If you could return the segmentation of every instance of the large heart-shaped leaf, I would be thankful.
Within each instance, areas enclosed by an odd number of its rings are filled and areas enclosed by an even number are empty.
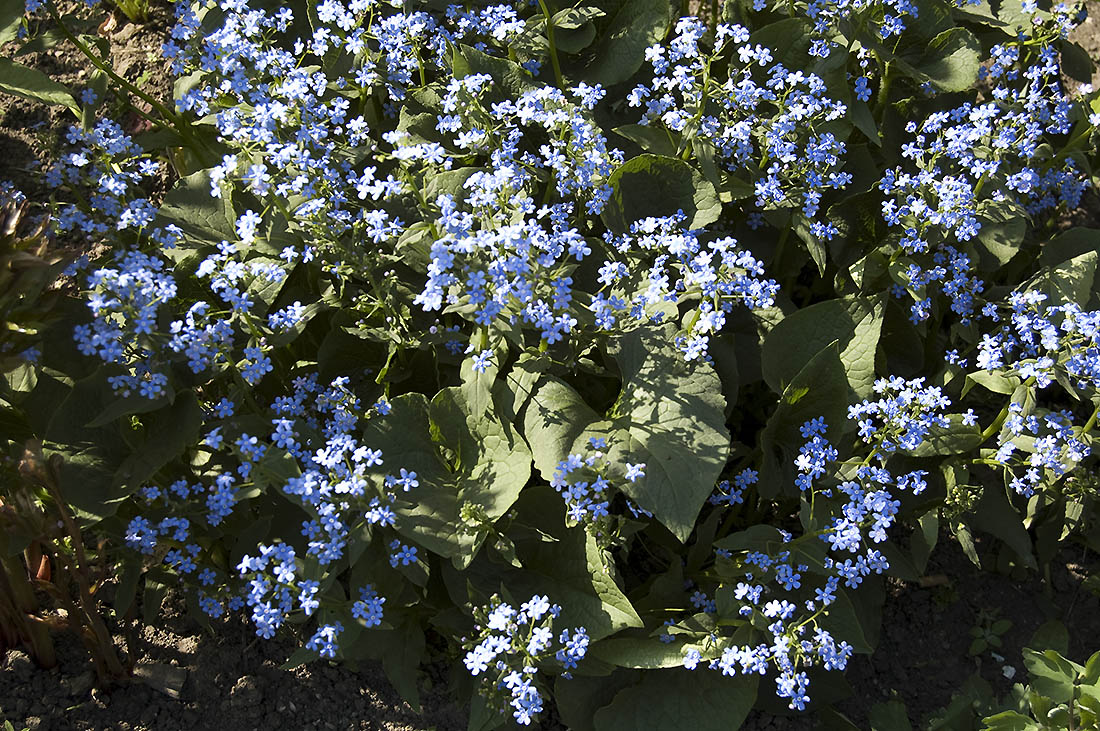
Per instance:
[[[618,364],[623,378],[621,393],[606,418],[601,419],[576,391],[562,381],[548,377],[541,380],[525,411],[524,432],[534,446],[536,467],[548,480],[557,464],[571,453],[585,454],[589,436],[607,437],[610,472],[620,489],[652,514],[681,540],[686,540],[726,461],[730,437],[724,419],[725,402],[720,379],[708,363],[686,363],[673,344],[675,327],[642,327],[610,341],[609,352]],[[625,464],[645,463],[645,476],[632,482],[625,479]]]
[[[702,228],[718,220],[721,213],[721,204],[714,185],[687,163],[677,158],[653,154],[642,154],[627,161],[613,172],[608,182],[613,192],[602,214],[605,225],[614,232],[625,233],[632,222],[648,217],[670,216],[682,210],[689,228]]]
[[[458,386],[439,391],[429,404],[424,394],[406,394],[391,400],[392,413],[370,422],[363,436],[364,445],[381,450],[386,471],[396,475],[401,467],[416,472],[419,484],[394,508],[398,514],[397,531],[436,553],[451,558],[460,567],[468,566],[484,539],[484,533],[470,531],[460,515],[465,504],[480,508],[491,522],[497,520],[510,508],[530,476],[531,453],[523,439],[511,426],[496,416],[500,409],[496,406],[477,418],[473,415],[464,390]]]

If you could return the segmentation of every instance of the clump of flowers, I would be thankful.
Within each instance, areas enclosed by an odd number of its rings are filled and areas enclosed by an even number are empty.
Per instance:
[[[701,42],[708,29],[696,18],[681,18],[676,25],[676,36],[667,43],[652,46],[645,52],[654,70],[653,82],[638,85],[628,96],[628,104],[645,110],[640,125],[663,128],[681,151],[700,143],[713,151],[714,162],[730,173],[748,178],[754,189],[756,206],[762,210],[798,210],[807,218],[812,235],[827,241],[837,233],[833,224],[818,217],[823,197],[831,190],[843,190],[851,180],[851,174],[842,170],[846,143],[831,133],[818,128],[845,115],[846,105],[830,96],[824,80],[815,74],[791,70],[773,60],[772,49],[749,42],[750,30],[740,25],[718,25],[713,49],[708,51]],[[721,58],[728,56],[728,73],[717,76]]]
[[[564,677],[571,677],[569,672],[586,655],[590,639],[584,627],[562,630],[555,640],[553,624],[561,613],[561,606],[550,603],[548,597],[535,594],[517,609],[497,596],[492,597],[489,605],[476,610],[478,636],[467,642],[468,651],[464,659],[465,666],[473,676],[483,675],[483,683],[491,687],[489,698],[500,703],[503,711],[510,706],[516,723],[528,726],[543,708],[544,698],[539,683],[538,667],[553,658]]]
[[[558,491],[566,505],[566,521],[572,525],[583,525],[597,540],[600,545],[610,545],[614,543],[622,522],[621,517],[612,513],[612,503],[618,493],[608,478],[610,463],[605,452],[607,445],[606,437],[591,437],[587,443],[592,452],[585,457],[579,454],[571,454],[557,465],[550,481],[551,487]],[[645,476],[645,463],[626,463],[625,467],[625,480],[633,482]],[[636,505],[628,497],[620,496],[627,510],[636,518],[652,514]]]
[[[706,360],[710,336],[722,330],[728,313],[739,303],[753,310],[770,307],[779,291],[779,285],[772,279],[764,279],[764,265],[729,236],[706,242],[697,231],[686,228],[683,214],[672,216],[642,219],[631,224],[628,233],[618,237],[608,236],[611,255],[600,268],[599,281],[604,285],[589,305],[599,329],[621,328],[629,322],[647,321],[657,323],[664,321],[665,310],[659,309],[663,303],[674,303],[687,299],[698,299],[699,304],[692,314],[686,334],[678,337],[675,343],[686,361]],[[651,264],[648,269],[641,269],[642,262]],[[602,291],[610,287],[609,295]]]

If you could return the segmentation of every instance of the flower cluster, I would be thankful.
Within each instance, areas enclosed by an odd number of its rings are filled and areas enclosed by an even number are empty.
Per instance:
[[[605,438],[592,437],[587,444],[593,452],[586,457],[579,454],[571,454],[557,465],[549,484],[560,493],[566,505],[566,521],[572,525],[582,524],[602,545],[609,545],[614,542],[621,519],[611,512],[612,502],[616,496],[612,481],[607,478],[611,465],[605,452],[607,445]],[[645,476],[645,463],[634,464],[626,463],[624,480],[634,482]],[[635,518],[652,515],[624,496],[622,498],[627,509]]]
[[[258,636],[271,637],[296,607],[310,617],[321,604],[319,576],[344,554],[353,528],[369,525],[392,528],[396,517],[392,507],[395,493],[417,487],[416,473],[400,468],[400,476],[375,474],[372,469],[382,464],[381,451],[359,444],[354,436],[364,412],[357,397],[348,388],[348,378],[336,378],[328,388],[320,387],[315,373],[295,379],[293,395],[276,397],[269,407],[271,435],[247,433],[234,418],[238,405],[226,397],[210,407],[207,424],[216,423],[204,436],[206,475],[213,475],[207,488],[205,478],[190,484],[181,478],[164,490],[152,484],[141,489],[148,509],[166,516],[157,520],[140,514],[130,519],[126,539],[129,546],[151,555],[164,540],[171,546],[163,560],[182,576],[190,575],[208,558],[190,536],[197,520],[213,529],[229,519],[240,501],[259,493],[258,486],[268,484],[299,503],[311,518],[303,522],[304,556],[288,543],[260,544],[257,555],[245,555],[237,567],[236,581],[221,575],[207,567],[200,574],[200,606],[213,617],[222,615],[226,598],[231,609],[249,606]],[[380,624],[384,600],[368,585],[350,611],[366,628]],[[340,624],[322,626],[310,645],[329,658],[335,653]],[[415,557],[416,547],[401,546],[404,564]],[[380,401],[372,409],[379,415],[389,412],[388,402]],[[206,511],[196,516],[193,505],[201,501]]]
[[[685,644],[683,665],[692,670],[706,660],[706,667],[732,676],[738,672],[766,674],[772,666],[776,667],[777,696],[788,699],[791,709],[802,709],[808,701],[809,677],[801,668],[819,664],[826,670],[843,669],[854,649],[846,640],[837,641],[822,624],[841,587],[856,589],[869,574],[881,574],[890,567],[885,555],[872,545],[884,542],[901,506],[893,491],[907,491],[917,496],[926,488],[926,471],[918,470],[895,476],[883,466],[870,465],[871,455],[849,475],[837,461],[838,452],[825,437],[827,425],[821,417],[803,423],[801,432],[806,441],[795,461],[798,487],[831,516],[820,530],[809,531],[796,539],[788,531],[773,529],[774,539],[767,540],[765,548],[748,550],[739,556],[721,546],[716,550],[719,574],[735,579],[736,583],[720,584],[717,591],[726,595],[725,602],[742,621],[759,618],[772,640],[755,645],[734,645],[712,633],[700,644]],[[891,397],[853,407],[852,419],[867,414],[880,414],[884,421],[874,433],[875,453],[885,454],[915,449],[923,439],[921,428],[899,437],[901,423],[932,418],[924,409],[938,409],[950,405],[935,390],[919,390],[921,383],[893,379],[880,382],[879,393],[890,392]],[[718,614],[718,603],[699,590],[691,599],[694,606],[709,614]],[[804,541],[816,537],[828,545],[829,552],[849,556],[820,558]],[[672,624],[665,637],[667,642],[690,630],[684,625]],[[749,470],[738,476],[741,489],[757,476]],[[725,481],[719,495],[733,495]]]
[[[898,451],[910,451],[916,449],[925,439],[933,427],[947,427],[950,423],[943,411],[951,403],[940,387],[932,386],[924,387],[924,377],[908,380],[895,376],[876,380],[873,387],[875,393],[881,397],[876,400],[867,400],[849,407],[848,418],[857,421],[859,435],[866,443],[875,445],[874,452],[881,462]]]
[[[996,222],[1005,216],[1024,212],[1033,216],[1061,207],[1076,208],[1088,186],[1087,177],[1071,157],[1054,154],[1045,143],[1047,135],[1064,135],[1072,131],[1075,100],[1064,90],[1056,45],[1061,33],[1050,31],[1051,22],[1037,24],[1013,41],[993,46],[991,63],[981,71],[994,87],[985,103],[966,102],[949,110],[932,112],[922,121],[908,121],[906,128],[913,138],[901,148],[913,171],[901,166],[886,170],[878,186],[885,197],[881,213],[888,226],[898,229],[897,251],[910,259],[902,285],[910,290],[914,322],[928,318],[932,300],[924,288],[934,283],[951,299],[951,307],[966,323],[976,310],[984,284],[972,274],[973,242],[982,230],[983,221]]]
[[[843,670],[859,642],[842,631],[850,592],[888,569],[886,539],[929,479],[917,458],[938,451],[975,452],[958,463],[1003,467],[1013,490],[1030,498],[1088,458],[1099,408],[1081,426],[1074,411],[1039,408],[1037,391],[1056,382],[1076,398],[1100,390],[1100,314],[1026,290],[1009,296],[1010,316],[988,301],[1035,242],[989,234],[1078,205],[1088,184],[1088,144],[1100,117],[1064,88],[1062,38],[1080,17],[1061,2],[1045,11],[1025,0],[1018,33],[945,5],[932,9],[989,32],[954,36],[950,71],[968,66],[971,37],[989,52],[978,93],[938,98],[915,40],[925,5],[911,0],[755,0],[734,13],[745,25],[658,18],[633,58],[619,59],[619,18],[587,5],[551,12],[541,3],[421,6],[373,0],[319,0],[303,11],[233,0],[180,3],[166,55],[178,75],[176,113],[157,116],[188,148],[173,160],[182,178],[160,211],[144,195],[159,166],[155,137],[136,140],[107,120],[74,128],[47,181],[79,204],[60,208],[58,227],[110,247],[94,264],[75,267],[92,317],[74,330],[79,350],[104,364],[126,430],[151,436],[179,409],[181,438],[157,443],[132,499],[114,502],[128,547],[180,578],[210,617],[243,610],[261,638],[303,621],[307,648],[323,658],[355,657],[361,628],[448,626],[484,600],[495,565],[530,588],[527,537],[553,538],[562,511],[540,510],[526,447],[555,468],[548,481],[565,505],[564,565],[604,572],[593,599],[630,615],[630,621],[554,630],[568,612],[540,594],[521,604],[494,595],[462,642],[464,666],[486,687],[494,707],[526,726],[544,709],[547,670],[568,677],[594,643],[626,624],[633,639],[682,656],[683,668],[774,676],[777,695],[799,711],[810,701],[810,669]],[[775,430],[793,409],[763,414],[733,393],[707,393],[706,413],[678,416],[673,441],[705,429],[736,463],[683,469],[695,529],[662,499],[631,501],[662,467],[620,458],[613,432],[576,449],[522,443],[550,413],[528,405],[547,378],[596,407],[615,379],[608,339],[639,325],[674,322],[674,339],[653,345],[701,368],[720,333],[765,333],[782,317],[853,290],[861,297],[907,296],[916,331],[933,332],[941,315],[961,322],[946,329],[949,368],[921,378],[880,378],[869,398],[848,408],[847,444],[831,440],[824,417]],[[995,324],[973,348],[976,367],[1000,373],[984,382],[1017,394],[983,432],[975,412],[947,415],[975,321]],[[767,486],[748,465],[760,418],[793,461],[793,486],[770,516],[786,529],[750,522],[768,514]],[[740,348],[719,387],[744,380],[748,395],[775,383],[761,348]],[[523,459],[500,464],[452,432],[490,418]],[[628,179],[677,169],[674,200],[695,201],[695,216],[637,194]],[[809,66],[764,27],[786,12],[781,28],[811,30]],[[873,342],[893,348],[889,313],[874,307]],[[812,253],[817,268],[783,250],[792,234]],[[649,153],[634,169],[613,133]],[[410,435],[406,466],[401,431],[420,424],[423,404],[428,435]],[[608,373],[607,383],[582,384],[581,368]],[[550,561],[537,582],[569,581]],[[674,400],[702,384],[664,384]],[[643,430],[669,414],[631,415]],[[459,403],[432,399],[438,388],[462,395]],[[914,113],[903,133],[893,123],[901,111]],[[755,233],[765,222],[781,229],[780,238]]]
[[[99,268],[87,276],[87,285],[91,293],[87,304],[93,315],[93,323],[76,325],[73,333],[82,354],[97,356],[106,363],[123,366],[126,370],[110,379],[113,389],[125,398],[136,390],[142,397],[153,399],[165,394],[169,378],[161,371],[159,350],[152,339],[160,306],[175,298],[177,286],[174,277],[165,271],[165,262],[156,256],[132,250],[121,250],[116,253],[117,268]]]
[[[543,710],[543,697],[538,684],[538,663],[550,657],[555,643],[552,625],[561,612],[561,607],[550,603],[547,596],[535,595],[517,609],[494,595],[489,606],[476,612],[478,637],[468,642],[469,649],[463,661],[466,667],[474,677],[485,672],[487,678],[496,676],[492,683],[495,697],[512,709],[512,716],[519,725],[530,725],[535,716]],[[584,627],[573,630],[563,629],[557,639],[558,648],[552,655],[563,669],[563,677],[570,677],[569,671],[586,655],[590,639]]]
[[[1069,302],[1058,305],[1044,305],[1048,295],[1032,290],[1010,294],[1011,314],[1007,322],[993,332],[983,334],[975,362],[978,367],[988,371],[1001,370],[1019,375],[1023,379],[1034,378],[1037,386],[1043,388],[1058,380],[1080,391],[1100,389],[1100,311],[1083,311],[1077,303]]]
[[[1004,466],[1011,475],[1009,487],[1025,497],[1032,497],[1043,483],[1055,483],[1093,452],[1091,445],[1083,439],[1082,430],[1074,427],[1072,413],[1066,410],[1045,413],[1032,411],[1019,402],[1010,402],[1008,414],[993,461]],[[1023,467],[1022,473],[1017,473],[1015,467]],[[1024,453],[1016,457],[1018,451]]]
[[[707,359],[710,335],[720,332],[734,304],[743,304],[752,310],[772,306],[780,287],[773,279],[763,279],[764,268],[761,262],[737,245],[737,240],[727,236],[704,243],[699,231],[687,229],[682,213],[671,216],[642,219],[631,224],[628,233],[618,237],[608,236],[611,256],[601,267],[599,281],[605,286],[593,297],[589,307],[595,314],[596,327],[607,330],[623,326],[620,320],[662,322],[666,314],[668,303],[677,303],[686,299],[698,299],[700,303],[692,315],[686,335],[679,336],[676,344],[686,360]],[[611,287],[608,295],[602,290]]]
[[[639,85],[627,96],[630,106],[645,107],[641,125],[661,125],[683,150],[698,142],[713,147],[715,160],[728,172],[752,179],[759,209],[800,209],[815,236],[829,240],[837,233],[832,223],[816,220],[825,192],[846,187],[852,176],[841,169],[847,145],[828,131],[818,131],[824,124],[844,117],[846,105],[826,96],[826,85],[820,77],[774,64],[771,49],[748,43],[750,32],[740,25],[719,25],[714,48],[709,54],[700,46],[707,27],[696,18],[682,18],[676,25],[676,36],[665,45],[654,45],[646,52],[655,73],[652,83]],[[711,76],[717,58],[735,49],[740,64],[730,58],[728,78],[722,79]],[[754,79],[754,67],[767,68],[766,78]]]
[[[100,235],[125,231],[141,233],[153,223],[157,209],[140,191],[158,175],[162,164],[153,159],[116,123],[102,118],[87,132],[77,125],[70,126],[65,140],[75,148],[62,155],[46,173],[45,182],[53,188],[67,187],[82,191],[86,201],[86,206],[66,205],[55,215],[55,223],[59,231],[72,231],[86,235]],[[147,232],[153,240],[171,248],[179,236],[179,229],[156,229]]]

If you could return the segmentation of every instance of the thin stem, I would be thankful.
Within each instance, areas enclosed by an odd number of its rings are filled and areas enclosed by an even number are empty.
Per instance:
[[[557,87],[563,91],[566,89],[559,62],[556,50],[553,19],[545,0],[539,0],[539,5],[545,19],[546,31],[549,48],[549,53]]]
[[[892,77],[891,73],[892,69],[891,61],[887,61],[883,68],[879,91],[876,100],[876,110],[878,114],[878,122],[881,123],[885,115],[885,108],[888,102]]]
[[[983,443],[995,434],[999,432],[1007,418],[1011,404],[1006,404],[990,426],[981,433],[979,443]],[[1033,385],[1036,381],[1036,377],[1032,376],[1027,379],[1022,385],[1027,386]]]
[[[1091,431],[1097,422],[1098,416],[1100,416],[1100,400],[1098,404],[1086,422],[1082,429],[1082,435],[1084,435]]]
[[[104,657],[108,672],[115,678],[122,677],[125,673],[114,651],[113,641],[93,601],[85,573],[88,563],[84,548],[82,535],[71,514],[57,484],[58,471],[53,464],[48,464],[49,476],[45,486],[55,501],[68,535],[72,541],[76,560],[70,572],[77,583],[80,606],[86,616],[89,628],[95,636]],[[54,554],[61,558],[63,554],[56,550]]]

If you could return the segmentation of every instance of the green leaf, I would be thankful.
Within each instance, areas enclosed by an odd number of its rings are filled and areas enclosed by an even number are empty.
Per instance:
[[[882,144],[881,134],[868,103],[854,98],[849,105],[849,111],[851,120],[856,127],[874,145],[881,148]]]
[[[819,276],[823,276],[828,262],[828,256],[824,241],[819,237],[812,233],[810,220],[798,210],[790,215],[791,227],[802,243],[817,267]]]
[[[139,394],[115,400],[99,412],[97,416],[85,425],[89,428],[96,428],[109,425],[124,416],[144,414],[161,409],[172,403],[175,397],[174,391],[169,384],[165,389],[166,395],[153,399],[145,398]]]
[[[1026,647],[1022,652],[1024,663],[1028,670],[1032,689],[1058,703],[1065,703],[1072,699],[1074,692],[1074,682],[1078,673],[1074,665],[1051,648],[1040,652]]]
[[[16,393],[28,393],[34,390],[38,382],[37,369],[35,365],[29,362],[23,361],[13,369],[3,373],[3,377],[9,390]]]
[[[865,398],[871,395],[875,378],[875,358],[884,314],[884,299],[880,296],[867,298],[849,297],[827,300],[796,311],[779,322],[770,332],[763,343],[761,359],[764,379],[775,392],[780,393],[818,352],[836,340],[849,384],[858,396]]]
[[[893,700],[874,704],[870,710],[869,717],[871,731],[906,731],[912,729],[906,710],[905,704],[899,701]]]
[[[392,631],[379,632],[375,641],[381,646],[383,667],[388,679],[401,696],[416,712],[420,712],[420,697],[418,680],[420,664],[426,645],[424,632],[418,620],[411,619]]]
[[[981,564],[972,533],[967,525],[961,523],[954,525],[953,533],[964,553],[974,566],[980,569]]]
[[[841,360],[838,341],[833,341],[814,356],[784,389],[777,406],[760,436],[760,443],[764,458],[763,470],[758,488],[763,497],[770,498],[782,488],[792,490],[793,470],[790,464],[804,440],[799,429],[809,419],[824,417],[828,430],[827,435],[832,442],[845,426],[849,388],[844,366]]]
[[[611,703],[597,711],[594,718],[594,728],[598,731],[635,731],[639,729],[690,729],[694,731],[724,731],[739,728],[747,716],[755,701],[759,679],[757,675],[728,677],[714,672],[694,672],[683,669],[646,671],[640,682],[617,693]]]
[[[460,79],[473,74],[489,74],[493,80],[485,98],[497,100],[507,97],[512,99],[517,98],[526,92],[541,88],[542,84],[535,80],[529,73],[516,63],[507,59],[490,56],[469,46],[461,44],[455,49],[453,60],[453,77]]]
[[[511,409],[504,412],[503,417],[518,424],[518,417],[532,395],[536,384],[549,364],[549,359],[543,355],[535,356],[525,352],[516,362],[506,376],[505,383],[502,387],[506,395],[511,397]]]
[[[922,56],[912,65],[900,58],[896,59],[899,66],[911,76],[921,82],[930,82],[944,91],[963,91],[970,88],[976,80],[980,66],[981,52],[981,45],[973,33],[963,27],[954,27],[943,31],[933,38],[924,50]]]
[[[480,371],[473,368],[477,352],[472,353],[461,362],[460,369],[460,376],[464,393],[470,409],[470,415],[475,419],[480,418],[492,404],[492,391],[498,375],[499,365],[507,358],[508,350],[502,338],[495,348],[488,367]]]
[[[297,647],[290,655],[279,667],[280,670],[286,671],[294,669],[312,662],[319,658],[318,653],[305,647]]]
[[[533,487],[525,491],[517,505],[518,520],[537,516],[545,533],[534,539],[530,533],[510,533],[523,568],[502,575],[494,571],[493,580],[502,583],[516,596],[530,596],[535,593],[550,595],[563,608],[558,623],[563,627],[585,626],[594,643],[622,629],[642,626],[642,620],[618,585],[593,537],[579,527],[569,528],[565,527],[565,506],[560,497],[549,487]]]
[[[118,581],[112,603],[112,608],[117,616],[124,617],[134,602],[139,581],[143,572],[142,562],[139,557],[125,557],[122,562],[122,570],[118,572],[118,566],[115,567],[115,574]]]
[[[623,0],[608,25],[600,35],[600,41],[595,48],[595,57],[585,69],[585,80],[592,84],[600,83],[606,88],[627,80],[639,70],[644,62],[645,50],[650,46],[663,40],[670,24],[670,4],[662,0]]]
[[[408,503],[401,499],[396,506],[398,532],[440,555],[452,558],[459,567],[467,567],[485,539],[485,532],[469,532],[460,515],[464,504],[480,507],[491,522],[495,521],[509,509],[530,476],[531,454],[525,442],[508,423],[499,420],[497,407],[478,418],[473,416],[466,394],[459,386],[440,390],[429,404],[423,393],[404,394],[391,401],[392,410],[389,415],[371,421],[364,432],[363,443],[374,449],[381,449],[383,461],[390,473],[396,475],[400,467],[416,472],[419,485],[408,493]],[[449,450],[453,456],[445,454],[442,449]]]
[[[235,217],[229,199],[224,196],[219,198],[211,196],[210,172],[203,170],[180,179],[172,190],[167,193],[158,211],[159,225],[173,223],[179,226],[186,235],[209,244],[216,244],[223,240],[235,240]]]
[[[1032,540],[1024,527],[1020,516],[1010,503],[1004,489],[996,485],[991,485],[984,490],[982,498],[969,515],[969,521],[975,527],[998,538],[1015,551],[1026,567],[1033,569],[1038,568],[1033,552]]]
[[[986,255],[981,258],[982,270],[993,271],[1007,263],[1017,254],[1027,229],[1029,217],[1024,209],[1011,201],[1002,201],[986,200],[979,205],[978,216],[981,226],[977,239]]]
[[[232,534],[231,539],[227,538],[226,545],[232,540],[232,549],[229,557],[228,566],[233,567],[238,565],[245,555],[255,555],[258,545],[266,539],[271,532],[272,516],[268,515],[258,519],[248,521],[245,526]]]
[[[159,470],[197,441],[202,423],[202,410],[193,392],[189,390],[178,395],[174,403],[169,407],[153,413],[143,419],[144,437],[140,446],[120,464],[114,478],[116,483],[127,487],[131,491],[137,490]]]
[[[152,626],[157,624],[157,620],[159,616],[162,603],[167,593],[168,585],[159,581],[154,580],[147,575],[144,590],[142,596],[142,610],[143,620],[146,625]]]
[[[543,375],[536,384],[531,394],[524,413],[523,432],[531,448],[535,466],[544,479],[550,481],[558,464],[574,451],[574,444],[578,444],[583,454],[587,445],[578,442],[581,435],[591,425],[600,421],[600,415],[588,405],[577,391],[563,381],[553,376]]]
[[[933,426],[929,429],[925,439],[911,454],[916,457],[944,456],[965,453],[975,448],[982,443],[981,432],[977,424],[968,426],[963,423],[961,414],[951,414],[948,416],[949,424],[945,427]]]
[[[836,598],[826,609],[823,615],[818,621],[819,625],[827,630],[835,637],[842,637],[851,644],[855,653],[870,654],[874,649],[873,643],[868,640],[866,631],[851,597],[851,592],[841,589],[837,591]],[[865,590],[863,586],[856,592]]]
[[[1036,629],[1028,643],[1028,647],[1041,651],[1049,649],[1064,654],[1068,651],[1069,639],[1068,631],[1064,624],[1057,620],[1049,620]]]
[[[506,720],[499,710],[491,705],[489,701],[479,690],[475,690],[471,702],[471,708],[466,731],[493,731],[505,725]]]
[[[966,383],[963,390],[963,397],[968,393],[973,384],[980,385],[992,392],[1010,396],[1020,385],[1020,378],[1013,376],[1006,376],[995,372],[977,371],[966,375]]]
[[[715,542],[714,547],[733,552],[748,551],[757,551],[770,554],[776,551],[784,541],[778,528],[764,524],[758,524],[729,535]]]
[[[637,144],[643,151],[664,156],[671,156],[676,154],[676,143],[670,138],[670,134],[664,126],[629,124],[612,129],[616,134]]]
[[[639,671],[619,669],[607,676],[562,678],[556,679],[554,687],[554,698],[562,721],[570,731],[594,731],[593,721],[596,711],[610,703],[619,691],[636,684],[641,675]]]
[[[1041,246],[1038,262],[1041,266],[1052,266],[1068,260],[1080,255],[1095,251],[1100,243],[1100,229],[1093,229],[1082,227],[1075,227],[1066,230],[1055,236]]]
[[[26,9],[25,0],[0,0],[0,46],[16,38],[18,29]]]
[[[590,25],[594,19],[605,16],[606,12],[601,8],[593,6],[582,6],[563,9],[553,15],[553,22],[555,29],[575,30]]]
[[[714,185],[687,163],[677,158],[647,153],[628,160],[613,172],[608,182],[613,192],[601,216],[607,227],[616,233],[625,233],[633,222],[648,217],[668,216],[683,210],[689,228],[703,228],[719,219],[721,207]]]
[[[708,363],[684,363],[681,353],[672,346],[675,329],[671,324],[656,328],[638,328],[610,341],[609,352],[618,364],[623,377],[622,391],[611,411],[611,423],[592,427],[608,433],[608,457],[620,489],[648,510],[683,542],[689,537],[699,513],[726,462],[730,436],[725,424],[725,401],[719,376]],[[645,463],[645,476],[631,482],[625,480],[625,463]]]
[[[914,563],[919,572],[923,573],[926,569],[928,560],[938,541],[940,523],[937,509],[933,509],[921,516],[918,520],[918,525],[914,530],[910,544],[910,551]]]
[[[283,488],[290,479],[300,476],[301,472],[298,461],[284,449],[270,446],[254,467],[252,473],[252,479],[257,488],[261,491],[273,490],[281,494]]]
[[[1037,722],[1015,711],[1008,710],[983,719],[984,727],[983,731],[1036,731],[1041,728]]]
[[[603,419],[567,384],[549,376],[540,381],[524,415],[524,432],[533,449],[536,466],[546,480],[551,477],[558,463],[572,453],[586,454],[588,437],[604,435],[608,442],[609,479],[684,541],[690,535],[698,515],[725,463],[729,443],[720,378],[707,363],[687,364],[672,345],[674,325],[642,327],[611,340],[608,347],[623,376],[622,390],[607,419]],[[625,480],[625,463],[645,463],[645,476],[631,482]]]
[[[1046,294],[1048,298],[1043,304],[1049,306],[1070,303],[1083,303],[1088,301],[1091,295],[1096,274],[1098,261],[1098,252],[1093,250],[1044,269],[1023,289],[1027,291],[1035,290]]]
[[[66,106],[79,116],[81,109],[67,87],[51,79],[45,74],[37,70],[14,62],[7,58],[0,57],[0,92],[51,105]]]
[[[762,45],[772,50],[775,62],[780,63],[789,68],[804,68],[803,64],[807,61],[811,43],[809,23],[806,19],[798,17],[790,17],[769,24],[753,31],[749,43]]]
[[[125,495],[115,484],[112,477],[118,466],[129,453],[118,426],[91,428],[84,425],[103,410],[103,404],[112,402],[115,397],[100,370],[67,388],[52,377],[42,378],[31,398],[38,398],[39,391],[43,391],[41,404],[49,406],[48,422],[44,419],[32,424],[37,432],[43,435],[44,452],[58,454],[64,459],[60,469],[60,490],[80,518],[95,521],[112,515]],[[49,375],[44,368],[42,375]]]
[[[1088,52],[1077,43],[1066,39],[1062,39],[1057,43],[1061,56],[1061,69],[1068,76],[1082,83],[1090,83],[1095,69],[1095,65]]]
[[[450,170],[445,170],[433,175],[425,181],[424,198],[430,203],[435,203],[439,195],[445,194],[451,196],[457,202],[465,199],[465,193],[464,182],[474,174],[483,170],[483,168],[469,166]]]
[[[555,28],[555,46],[559,53],[576,54],[590,46],[597,36],[596,27],[590,23],[574,29]]]
[[[684,653],[682,643],[665,643],[656,638],[608,638],[592,645],[589,651],[590,655],[609,664],[624,668],[653,669],[681,667]]]

